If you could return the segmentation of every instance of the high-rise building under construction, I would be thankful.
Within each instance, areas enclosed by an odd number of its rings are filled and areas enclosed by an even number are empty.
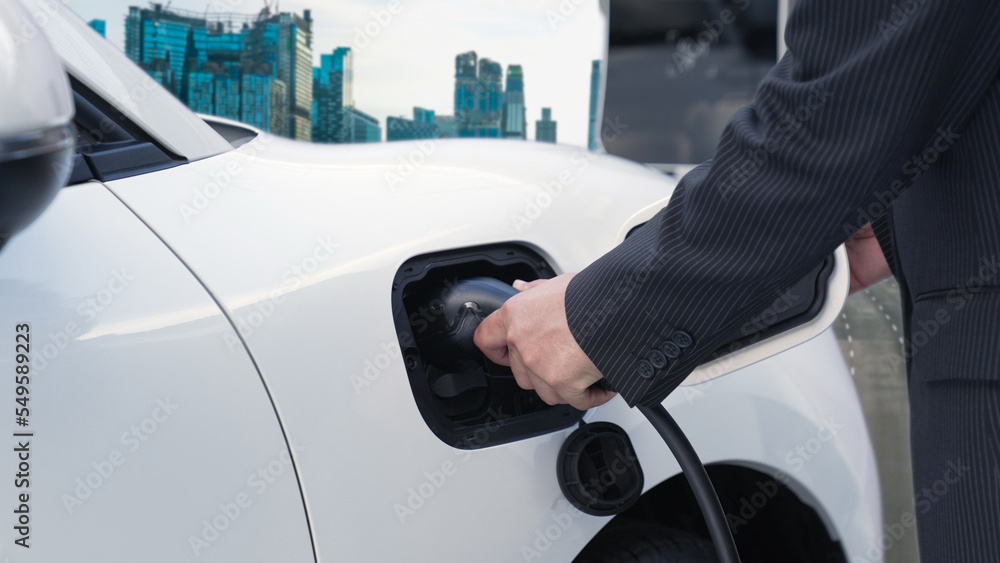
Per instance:
[[[131,7],[126,18],[125,51],[130,58],[194,110],[244,121],[277,134],[303,140],[311,140],[312,74],[312,23],[310,11],[306,9],[301,16],[290,13],[272,13],[268,6],[255,15],[228,13],[199,13],[167,8],[154,2],[149,8]]]

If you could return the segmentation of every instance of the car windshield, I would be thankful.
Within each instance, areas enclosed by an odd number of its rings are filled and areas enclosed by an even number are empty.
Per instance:
[[[538,2],[534,0],[471,2],[456,0],[423,0],[419,2],[347,0],[312,2],[307,0],[246,2],[239,0],[174,0],[164,4],[129,1],[79,0],[70,8],[193,111],[239,121],[288,138],[321,143],[359,143],[431,138],[485,138],[553,142],[596,147],[607,23],[598,1]]]

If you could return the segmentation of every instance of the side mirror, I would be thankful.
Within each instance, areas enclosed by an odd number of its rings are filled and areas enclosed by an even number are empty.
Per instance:
[[[0,249],[14,235],[26,227],[42,213],[71,174],[75,137],[72,122],[74,111],[70,84],[58,58],[28,11],[16,0],[0,0]]]

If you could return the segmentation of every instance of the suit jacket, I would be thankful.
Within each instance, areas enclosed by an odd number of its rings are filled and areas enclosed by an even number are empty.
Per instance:
[[[630,405],[658,403],[744,323],[767,307],[781,290],[801,278],[865,223],[871,221],[903,290],[907,356],[911,378],[1000,378],[1000,87],[999,1],[800,0],[789,19],[785,38],[790,51],[760,84],[755,101],[738,111],[724,131],[714,158],[682,178],[667,207],[620,245],[578,274],[568,286],[565,304],[570,330],[585,352]]]

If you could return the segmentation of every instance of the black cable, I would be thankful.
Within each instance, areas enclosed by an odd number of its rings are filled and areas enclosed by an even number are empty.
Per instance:
[[[705,468],[698,457],[693,447],[674,420],[661,404],[655,407],[637,407],[662,437],[678,462],[683,473],[687,479],[702,513],[710,534],[713,545],[721,563],[739,563],[739,557],[733,537],[719,499]]]

